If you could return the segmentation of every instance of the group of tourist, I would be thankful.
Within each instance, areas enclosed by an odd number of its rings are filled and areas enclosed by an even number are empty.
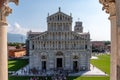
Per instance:
[[[51,78],[53,79],[51,80],[67,80],[68,72],[61,70],[57,70],[57,72],[56,70]]]
[[[52,75],[51,76],[51,80],[67,80],[68,72],[61,70],[57,70],[53,72],[55,73]],[[33,77],[28,80],[48,80],[48,76],[45,76],[41,77]]]
[[[51,76],[51,80],[67,80],[67,77],[69,72],[67,71],[62,70],[58,69],[55,69],[49,72],[46,72],[46,70],[42,70],[42,71],[38,69],[35,68],[31,69],[28,67],[24,67],[26,68],[22,68],[16,75],[27,75],[31,76],[29,75],[38,76],[42,76],[40,77],[32,77],[28,79],[31,80],[48,80],[48,76]]]
[[[37,77],[34,77],[29,79],[30,80],[48,80],[48,77],[39,77],[41,78]]]

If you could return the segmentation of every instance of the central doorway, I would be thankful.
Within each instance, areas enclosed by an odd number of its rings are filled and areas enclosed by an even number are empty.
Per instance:
[[[58,70],[59,69],[60,69],[64,66],[62,65],[63,63],[62,58],[57,58],[56,62]]]
[[[46,61],[42,61],[42,70],[46,70]]]

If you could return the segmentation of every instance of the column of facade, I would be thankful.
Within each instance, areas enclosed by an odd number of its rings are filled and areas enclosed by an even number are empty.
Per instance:
[[[30,51],[32,48],[32,42],[33,41],[29,40],[29,45]]]
[[[52,53],[49,53],[49,57],[48,55],[49,59],[48,62],[49,60],[49,66],[48,64],[49,68],[49,69],[53,69],[54,67],[54,63],[53,58],[54,60],[53,55]]]
[[[57,30],[58,25],[56,21],[56,32]]]
[[[7,56],[8,58],[7,53],[7,28],[6,30],[7,26],[7,23],[4,23],[0,21],[0,80],[8,80],[8,66],[7,68],[8,64],[7,59],[8,61]]]
[[[78,47],[78,41],[77,40],[75,41],[76,45],[76,51]]]
[[[40,43],[39,46],[41,50],[41,41],[38,43]]]
[[[36,49],[35,42],[35,40],[32,41],[34,41],[33,45],[34,43],[34,49]]]
[[[44,48],[44,41],[40,42],[42,43],[42,51]]]
[[[47,45],[47,40],[45,43],[45,48],[46,50],[48,46]]]
[[[75,41],[76,43],[75,39],[73,42],[73,46],[76,51],[76,45]]]
[[[66,31],[68,31],[68,26],[67,25],[68,23],[66,21]]]
[[[64,41],[62,41],[62,50],[64,50]]]
[[[37,49],[39,49],[39,40],[37,40]]]
[[[59,49],[59,44],[58,46],[59,42],[57,40],[57,49]]]
[[[36,49],[38,49],[38,40],[36,38]]]
[[[35,49],[37,49],[37,42],[36,44],[37,41],[35,39]]]
[[[54,23],[51,23],[51,27],[50,25],[51,31],[53,31],[53,25],[52,24]]]
[[[65,44],[66,46],[66,44],[64,39],[64,51],[66,48]]]
[[[65,40],[65,36],[63,31],[62,38],[63,36],[63,40]]]
[[[48,41],[48,50],[50,50],[50,41]]]
[[[49,47],[49,44],[47,40],[47,44],[46,48],[48,51]]]
[[[58,49],[58,45],[56,40],[56,49]]]
[[[80,44],[78,40],[78,51],[80,48]]]
[[[57,23],[55,23],[55,32],[57,29]]]
[[[50,39],[50,32],[48,32],[48,39]]]
[[[68,48],[70,51],[71,45],[70,46],[71,42],[69,40],[68,42]]]
[[[53,41],[51,41],[51,49],[53,49]]]
[[[117,48],[117,52],[118,50],[116,57],[117,55],[117,80],[119,80],[120,78],[120,0],[116,0],[116,18],[117,22],[116,20],[117,33],[118,31],[117,36],[117,40],[118,38],[117,43],[118,41]]]
[[[33,45],[34,47],[34,40],[32,40],[32,47],[31,45],[32,49],[31,47],[32,51],[34,49]]]
[[[57,46],[56,40],[55,43],[55,50]]]
[[[50,41],[50,33],[48,31],[48,38]]]
[[[69,27],[70,32],[72,30],[71,27],[70,22],[68,23]]]
[[[47,29],[49,32],[49,23],[46,25],[48,25]]]
[[[49,23],[49,27],[48,28],[50,32],[51,30],[51,23]]]
[[[51,40],[53,40],[53,30],[51,33]]]
[[[38,51],[40,48],[40,41],[38,39]]]
[[[40,41],[38,39],[38,49],[40,49]]]
[[[77,40],[75,41],[76,45],[76,51],[78,47],[78,41]]]
[[[73,46],[72,45],[72,40],[71,43],[71,50]]]
[[[57,40],[59,40],[59,33],[57,31]]]
[[[67,35],[68,35],[68,41],[70,37],[69,31]]]
[[[80,44],[78,40],[78,42],[78,51],[80,48],[79,49]]]
[[[45,50],[46,50],[48,46],[47,45],[47,41],[45,41]]]
[[[62,32],[64,30],[63,26],[63,22],[62,24],[61,28],[62,26]]]
[[[36,49],[38,49],[38,42],[36,38]]]
[[[49,41],[47,41],[47,50],[49,50]]]
[[[57,32],[55,32],[56,37],[56,41],[58,36],[57,33]]]
[[[73,41],[71,41],[71,49],[73,49]]]
[[[70,70],[70,62],[71,64],[70,58],[71,60],[70,55],[67,54],[69,53],[65,54],[65,68],[66,70]]]
[[[49,51],[51,48],[51,39],[49,42]]]
[[[35,49],[37,49],[37,44],[35,39]]]
[[[62,41],[62,47],[63,51],[65,49],[64,45],[65,47],[64,41]]]
[[[62,32],[60,32],[61,36],[60,34],[61,37],[61,41],[62,39]]]
[[[71,50],[71,41],[69,39],[69,50]]]

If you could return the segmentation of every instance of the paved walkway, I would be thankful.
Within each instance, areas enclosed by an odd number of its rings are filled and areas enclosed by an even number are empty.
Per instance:
[[[72,73],[68,75],[71,76],[78,76],[82,75],[87,76],[107,76],[107,74],[99,69],[95,67],[92,65],[90,65],[90,71],[81,71],[77,73]]]
[[[69,76],[78,76],[82,75],[87,76],[107,76],[107,74],[99,69],[95,67],[92,65],[90,65],[90,71],[82,71],[75,73],[69,73]],[[13,75],[24,76],[33,76],[33,74],[31,73],[29,73],[29,65],[28,65],[23,68],[14,73]],[[43,73],[45,72],[41,72],[35,75],[35,76],[39,76],[39,75],[43,76],[50,75],[54,74],[54,71],[49,71],[47,72]]]

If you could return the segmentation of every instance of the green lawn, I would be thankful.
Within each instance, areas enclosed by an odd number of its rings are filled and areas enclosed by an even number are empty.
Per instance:
[[[110,74],[110,55],[106,54],[104,55],[100,55],[99,54],[98,59],[94,60],[93,58],[91,61],[91,63],[95,66],[108,74]]]
[[[10,79],[8,80],[30,80],[30,76],[18,77],[20,76],[13,76],[8,78]],[[52,78],[48,77],[49,80],[52,80],[50,79]],[[38,78],[38,77],[37,76],[37,78]],[[39,78],[40,80],[40,77]]]
[[[109,77],[99,76],[84,76],[80,77],[68,77],[67,80],[109,80]],[[29,80],[31,78],[27,76],[23,77],[17,77],[13,76],[15,77],[10,77],[9,80]],[[51,80],[51,78],[49,76],[49,80]],[[39,78],[40,80],[40,77]]]
[[[84,76],[80,77],[70,77],[66,80],[109,80],[109,77],[101,76]]]
[[[28,59],[17,59],[13,60],[9,60],[8,63],[8,70],[11,71],[16,71],[28,64]]]

